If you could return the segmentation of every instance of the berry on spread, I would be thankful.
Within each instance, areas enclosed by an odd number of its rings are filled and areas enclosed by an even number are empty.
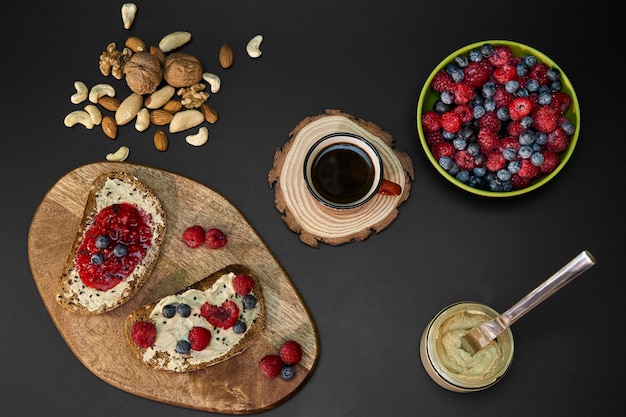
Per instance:
[[[555,170],[560,163],[560,154],[568,148],[577,126],[565,115],[572,105],[572,97],[562,90],[561,70],[541,62],[534,55],[516,56],[508,45],[493,45],[487,43],[473,49],[466,55],[459,55],[433,76],[430,87],[439,97],[430,109],[424,109],[421,120],[426,142],[434,158],[443,169],[457,180],[472,187],[493,191],[509,191],[527,187],[530,183]]]
[[[280,373],[283,366],[282,361],[278,355],[274,354],[268,354],[262,358],[259,362],[259,367],[261,371],[266,377],[271,379],[277,377]]]
[[[190,344],[190,349],[197,351],[203,350],[210,344],[211,338],[211,333],[207,328],[195,326],[189,331],[188,336],[188,340]]]
[[[224,329],[228,329],[235,324],[239,316],[239,308],[233,301],[227,300],[220,307],[206,302],[202,305],[200,313],[211,325]]]
[[[237,275],[233,279],[232,284],[235,291],[238,295],[244,296],[248,294],[254,287],[255,283],[253,278],[246,274],[242,273]]]
[[[287,365],[294,365],[300,362],[302,355],[302,350],[301,345],[297,342],[293,340],[288,340],[281,345],[279,349],[279,355],[283,363]]]
[[[203,227],[199,225],[194,225],[189,227],[183,232],[182,237],[182,241],[189,247],[194,248],[199,246],[205,242],[206,237],[205,232]]]
[[[131,331],[132,338],[134,342],[137,346],[141,348],[146,349],[152,346],[156,340],[156,336],[157,332],[156,327],[152,322],[142,321],[138,321],[133,324]]]
[[[227,237],[224,232],[217,228],[209,228],[206,232],[206,243],[209,248],[214,249],[218,249],[226,245],[227,241]]]

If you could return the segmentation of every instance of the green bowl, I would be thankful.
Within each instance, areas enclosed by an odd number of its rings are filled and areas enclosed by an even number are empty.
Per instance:
[[[471,193],[488,197],[512,197],[530,192],[544,185],[557,175],[563,168],[570,158],[576,146],[580,130],[580,109],[578,99],[570,81],[561,68],[551,59],[541,52],[531,47],[518,42],[503,40],[486,40],[467,45],[451,53],[437,65],[426,80],[419,97],[417,109],[417,125],[420,141],[423,149],[431,163],[444,178],[454,185]],[[507,45],[516,56],[534,55],[538,61],[559,69],[561,73],[561,90],[570,96],[572,102],[570,107],[565,114],[575,126],[575,132],[569,139],[569,145],[567,149],[559,154],[560,163],[553,171],[532,181],[527,187],[509,191],[497,192],[475,188],[458,180],[442,168],[432,153],[426,139],[421,120],[423,112],[431,110],[440,95],[429,87],[436,74],[459,55],[467,55],[471,49],[480,48],[483,44],[500,45]]]

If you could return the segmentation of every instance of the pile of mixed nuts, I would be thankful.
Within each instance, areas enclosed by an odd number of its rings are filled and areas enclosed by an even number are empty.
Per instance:
[[[72,127],[79,124],[90,130],[99,125],[106,136],[114,140],[117,136],[119,127],[133,122],[137,131],[143,132],[152,125],[161,126],[154,134],[153,140],[156,150],[164,151],[168,150],[168,138],[165,127],[170,134],[186,131],[198,127],[197,132],[186,135],[186,142],[194,146],[201,146],[207,142],[209,135],[208,127],[200,125],[206,122],[212,125],[218,121],[218,111],[206,102],[210,95],[220,91],[222,80],[215,74],[204,71],[201,61],[196,56],[179,50],[184,45],[191,41],[192,34],[185,31],[177,31],[165,35],[157,45],[148,47],[137,35],[128,37],[122,50],[118,50],[114,41],[100,54],[99,67],[101,74],[125,81],[131,93],[121,100],[117,98],[115,89],[110,83],[100,83],[89,87],[81,81],[76,81],[74,85],[76,92],[69,98],[74,105],[89,101],[82,110],[75,110],[66,115],[64,121],[65,126]],[[218,60],[222,68],[227,69],[234,64],[234,53],[229,44],[224,43],[219,50]],[[124,3],[121,9],[122,19],[125,29],[131,29],[137,10],[135,3]],[[251,59],[261,56],[260,44],[264,38],[258,34],[247,43],[246,50]],[[123,161],[129,156],[129,149],[123,145],[118,151],[105,156],[108,161]],[[103,114],[102,109],[113,114]]]

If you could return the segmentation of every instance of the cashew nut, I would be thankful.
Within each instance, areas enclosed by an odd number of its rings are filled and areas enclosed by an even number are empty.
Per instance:
[[[140,110],[139,111],[136,116],[135,127],[137,131],[142,132],[146,130],[150,125],[151,122],[150,117],[150,113],[148,109],[144,107]]]
[[[74,84],[75,90],[76,88],[76,93],[72,95],[70,99],[73,104],[79,104],[88,99],[88,89],[85,83],[81,81],[76,81]]]
[[[204,121],[204,115],[199,110],[193,109],[176,112],[173,117],[169,125],[169,132],[174,133],[186,130],[199,125]]]
[[[81,124],[88,129],[92,129],[94,127],[94,123],[92,122],[90,114],[83,110],[74,110],[67,115],[64,119],[64,124],[68,127],[72,127],[77,124]]]
[[[93,104],[89,104],[84,107],[84,109],[89,115],[91,120],[94,125],[98,125],[101,123],[102,119],[102,114],[99,108]]]
[[[221,86],[221,79],[215,74],[206,72],[204,73],[203,74],[203,79],[210,85],[210,89],[211,93],[216,93],[220,90]]]
[[[137,8],[136,4],[132,3],[124,3],[121,8],[121,13],[123,24],[125,29],[130,29],[134,21],[135,15],[136,17]]]
[[[115,120],[118,126],[124,125],[130,122],[137,114],[142,107],[143,99],[141,95],[137,93],[131,93],[128,97],[123,100],[118,108],[115,113]]]
[[[254,36],[248,43],[246,47],[246,50],[248,54],[251,58],[256,58],[262,55],[262,51],[260,50],[260,46],[263,40],[263,36],[259,34],[259,35]]]
[[[125,146],[121,146],[116,152],[107,154],[106,156],[106,160],[109,161],[122,161],[126,160],[129,154],[129,148]]]
[[[156,109],[160,108],[172,98],[175,93],[175,88],[168,84],[152,93],[145,99],[144,105],[149,109]]]
[[[204,126],[200,127],[197,134],[191,135],[186,136],[186,142],[194,146],[199,146],[203,145],[208,141],[209,133],[208,128]]]
[[[101,83],[103,84],[97,84],[92,87],[89,93],[88,97],[90,102],[97,104],[100,97],[105,96],[114,97],[116,93],[113,85]]]
[[[166,53],[178,48],[189,42],[191,39],[191,33],[184,31],[177,31],[166,35],[162,38],[158,45],[162,52]]]

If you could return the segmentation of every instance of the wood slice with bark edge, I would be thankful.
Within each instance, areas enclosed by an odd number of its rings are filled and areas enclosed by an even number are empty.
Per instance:
[[[334,246],[366,239],[374,232],[378,233],[389,226],[398,217],[398,208],[409,196],[414,173],[412,161],[406,152],[401,152],[393,148],[393,137],[376,124],[360,119],[339,110],[330,109],[319,115],[308,117],[299,122],[289,135],[289,139],[282,149],[276,149],[273,166],[268,175],[269,184],[275,188],[275,205],[289,229],[298,234],[301,242],[316,248],[321,242]],[[397,196],[387,196],[378,194],[368,202],[358,207],[344,210],[330,208],[317,201],[307,189],[303,174],[304,158],[310,146],[323,136],[339,132],[352,133],[366,138],[377,148],[383,160],[385,178],[402,185],[402,193]]]

